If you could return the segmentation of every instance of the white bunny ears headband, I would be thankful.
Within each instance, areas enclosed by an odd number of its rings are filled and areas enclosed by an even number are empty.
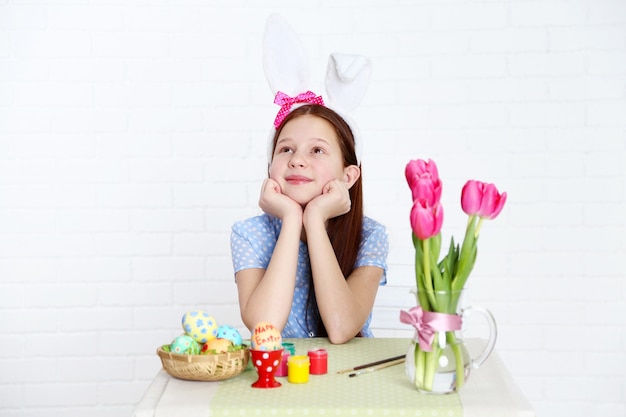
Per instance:
[[[271,133],[268,149],[268,161],[272,160],[272,141],[275,131],[290,111],[304,104],[319,104],[331,109],[340,115],[350,127],[354,136],[357,161],[360,166],[362,142],[357,126],[347,114],[358,106],[368,86],[371,73],[371,62],[364,56],[334,53],[330,54],[325,81],[325,87],[328,101],[309,90],[310,86],[309,66],[305,51],[293,29],[280,15],[272,15],[267,19],[263,45],[263,62],[265,74],[271,90],[275,96],[274,103],[281,107],[274,121],[274,128]]]

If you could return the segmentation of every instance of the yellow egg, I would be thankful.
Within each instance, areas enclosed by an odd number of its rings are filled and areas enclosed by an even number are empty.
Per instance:
[[[182,325],[185,333],[191,337],[199,343],[203,344],[217,336],[218,325],[215,319],[206,312],[198,310],[186,312],[182,319]]]
[[[261,322],[256,325],[253,331],[251,341],[252,349],[268,351],[282,349],[282,338],[278,329],[268,322]]]

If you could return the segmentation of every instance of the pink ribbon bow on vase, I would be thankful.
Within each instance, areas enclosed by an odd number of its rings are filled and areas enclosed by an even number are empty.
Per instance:
[[[296,103],[304,103],[325,105],[321,96],[317,96],[311,90],[293,97],[291,97],[282,92],[278,91],[273,102],[281,107],[275,119],[274,124],[275,128],[278,128],[284,119],[289,113],[292,106]]]
[[[462,325],[462,318],[458,315],[424,311],[420,306],[411,308],[408,312],[401,310],[400,315],[400,322],[412,325],[416,330],[418,335],[420,350],[428,352],[432,351],[432,343],[436,332],[460,330]]]

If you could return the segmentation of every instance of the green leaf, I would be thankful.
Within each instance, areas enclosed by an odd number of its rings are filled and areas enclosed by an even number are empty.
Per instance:
[[[429,239],[429,249],[430,257],[431,273],[433,277],[433,283],[435,283],[436,279],[440,279],[441,274],[438,265],[438,261],[440,252],[441,234],[439,234]]]
[[[429,239],[430,247],[430,251],[432,255],[431,259],[435,259],[435,262],[431,264],[433,265],[437,265],[437,260],[439,259],[441,247],[441,242],[442,238],[441,233],[441,232],[436,235],[432,237]]]

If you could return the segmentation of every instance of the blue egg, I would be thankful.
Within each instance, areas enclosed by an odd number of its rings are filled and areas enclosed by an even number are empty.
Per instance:
[[[243,343],[242,337],[238,330],[231,326],[227,325],[222,325],[218,327],[217,333],[217,337],[227,339],[231,341],[234,345],[239,346]]]

